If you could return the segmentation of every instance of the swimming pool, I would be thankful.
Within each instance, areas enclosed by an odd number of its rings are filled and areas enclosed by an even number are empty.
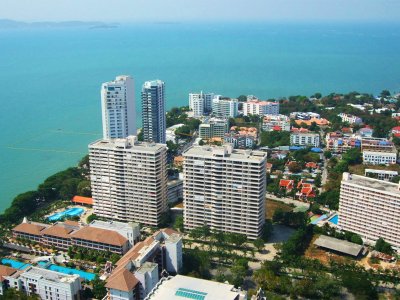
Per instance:
[[[319,223],[321,221],[326,219],[327,217],[327,215],[323,214],[325,215],[316,215],[310,218],[311,222],[311,224],[315,225]]]
[[[32,265],[25,263],[11,259],[3,258],[1,261],[2,265],[7,264],[11,265],[11,267],[16,269],[23,270]]]
[[[50,264],[46,269],[58,272],[65,274],[71,275],[75,274],[86,280],[90,281],[95,279],[96,274],[83,271],[71,268],[59,266],[54,264]],[[46,267],[44,266],[48,263],[46,262],[39,262],[38,265],[42,267]]]
[[[52,215],[48,217],[48,220],[51,221],[57,221],[65,217],[72,216],[77,216],[81,215],[84,211],[84,209],[82,208],[73,208],[66,210]]]
[[[337,215],[334,216],[328,220],[330,222],[336,225],[338,224],[338,220],[339,216]]]

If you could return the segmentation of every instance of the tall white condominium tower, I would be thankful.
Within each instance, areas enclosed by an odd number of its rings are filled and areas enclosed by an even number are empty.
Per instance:
[[[396,248],[400,250],[400,195],[399,184],[379,180],[367,177],[351,174],[344,172],[341,184],[339,207],[339,220],[338,224],[341,229],[357,233],[361,236],[366,243],[373,244],[381,237],[387,242]]]
[[[144,137],[144,141],[160,143],[166,143],[166,126],[165,107],[165,103],[164,92],[165,94],[164,82],[160,80],[154,80],[152,81],[148,81],[143,84],[141,96],[142,100],[142,128]]]
[[[267,156],[265,152],[245,150],[234,150],[231,145],[208,147],[195,146],[184,152],[184,227],[189,230],[200,226],[207,225],[212,229],[220,230],[226,232],[245,234],[250,239],[255,239],[261,235],[265,219],[266,170],[266,160]]]
[[[165,144],[138,142],[136,136],[130,136],[124,139],[100,140],[89,144],[90,172],[91,184],[94,203],[94,213],[102,217],[127,222],[133,221],[148,225],[155,226],[159,223],[161,215],[166,209],[167,205],[167,149]]]
[[[193,116],[196,117],[202,116],[202,115],[210,113],[212,109],[212,99],[214,98],[214,94],[212,93],[206,93],[200,92],[202,93],[190,93],[189,96],[189,107],[193,112]]]
[[[136,135],[136,116],[135,107],[134,84],[132,77],[123,75],[115,77],[117,78],[113,81],[107,82],[102,84],[101,91],[102,118],[103,132],[103,139],[116,138],[124,138],[130,135]]]

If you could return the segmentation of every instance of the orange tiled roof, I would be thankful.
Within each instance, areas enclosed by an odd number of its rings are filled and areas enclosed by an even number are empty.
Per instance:
[[[46,228],[46,226],[37,224],[27,223],[22,223],[11,229],[14,231],[18,232],[23,233],[40,236],[42,235],[42,230]]]
[[[117,246],[123,246],[128,240],[123,236],[117,232],[105,229],[98,228],[87,226],[85,226],[71,235],[72,238],[77,238],[87,240],[94,242]]]
[[[19,270],[3,265],[0,265],[0,282],[2,282],[6,279],[3,277],[8,276],[9,276],[13,274]]]
[[[111,276],[109,277],[105,286],[107,288],[119,290],[127,292],[131,291],[139,282],[139,281],[135,276],[135,275],[128,270],[124,268],[117,271],[118,272],[113,272]]]
[[[66,238],[66,239],[71,237],[70,234],[72,231],[73,233],[73,229],[70,228],[66,228],[57,224],[43,230],[42,233],[43,235],[56,236],[54,237]]]
[[[78,196],[74,196],[72,200],[72,202],[84,204],[93,205],[93,199],[89,197]]]
[[[281,179],[279,183],[279,186],[282,187],[288,187],[292,185],[293,185],[293,180],[287,180]]]

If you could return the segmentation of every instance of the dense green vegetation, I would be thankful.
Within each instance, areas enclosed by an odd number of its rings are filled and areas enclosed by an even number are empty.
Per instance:
[[[391,255],[394,251],[390,244],[386,242],[383,238],[379,238],[376,243],[374,248],[378,251],[384,253]]]
[[[90,184],[87,178],[89,170],[88,156],[85,156],[80,162],[77,167],[73,167],[57,173],[47,178],[43,183],[39,185],[37,191],[30,191],[17,195],[12,202],[10,207],[6,209],[4,213],[0,215],[0,223],[5,224],[14,224],[20,222],[23,217],[32,215],[39,210],[41,210],[58,199],[69,200],[75,195],[90,196]]]
[[[267,146],[271,148],[272,148],[280,146],[288,146],[290,143],[290,132],[282,131],[273,131],[269,132],[261,132],[260,137],[260,146]]]

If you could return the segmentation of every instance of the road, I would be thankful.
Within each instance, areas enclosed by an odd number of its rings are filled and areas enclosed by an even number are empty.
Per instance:
[[[283,202],[287,204],[292,204],[296,206],[297,207],[306,207],[308,210],[309,204],[309,203],[304,202],[297,200],[293,200],[292,198],[284,197],[278,197],[272,194],[268,193],[267,192],[266,197],[267,199],[271,199],[277,201]]]

